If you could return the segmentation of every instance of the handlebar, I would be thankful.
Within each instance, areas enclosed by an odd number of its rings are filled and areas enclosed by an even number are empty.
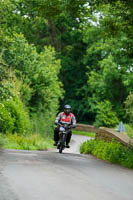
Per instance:
[[[66,129],[75,128],[75,126],[71,124],[67,125],[69,124],[65,124],[57,123],[55,124],[58,125],[58,126],[66,128]]]

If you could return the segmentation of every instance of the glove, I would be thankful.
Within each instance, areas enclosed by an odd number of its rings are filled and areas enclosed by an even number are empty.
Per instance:
[[[75,126],[73,125],[69,125],[69,128],[75,128]]]
[[[72,125],[66,125],[68,126],[65,128],[70,129],[72,128]]]
[[[58,122],[54,123],[58,126],[63,126]]]
[[[64,125],[60,123],[58,123],[59,128],[60,127],[64,127]]]

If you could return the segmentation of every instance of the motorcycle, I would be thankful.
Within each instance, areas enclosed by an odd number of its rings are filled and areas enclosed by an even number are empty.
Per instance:
[[[59,129],[59,144],[57,145],[57,149],[59,149],[59,153],[63,153],[62,152],[65,148],[66,144],[65,146],[66,142],[66,141],[68,130],[67,126],[63,125],[65,126],[60,126]]]

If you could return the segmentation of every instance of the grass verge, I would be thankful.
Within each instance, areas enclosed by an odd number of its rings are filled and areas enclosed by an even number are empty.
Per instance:
[[[2,138],[2,134],[0,134],[0,147],[1,149],[4,145],[5,141],[3,137]]]
[[[78,135],[88,136],[91,137],[95,137],[96,133],[91,132],[87,132],[83,131],[72,130],[72,133]]]
[[[8,134],[4,136],[4,142],[5,142],[3,146],[5,148],[9,149],[13,149],[30,150],[46,150],[52,148],[53,148],[53,140],[52,140],[49,138],[44,138],[40,135],[39,134],[35,134],[27,136],[22,135],[20,136],[16,134]]]

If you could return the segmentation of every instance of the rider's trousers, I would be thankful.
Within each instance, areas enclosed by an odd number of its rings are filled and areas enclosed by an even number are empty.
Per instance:
[[[57,126],[54,131],[54,141],[58,142],[59,140],[59,128]],[[68,132],[66,140],[66,144],[69,144],[72,134],[72,131],[71,130],[69,131]]]

